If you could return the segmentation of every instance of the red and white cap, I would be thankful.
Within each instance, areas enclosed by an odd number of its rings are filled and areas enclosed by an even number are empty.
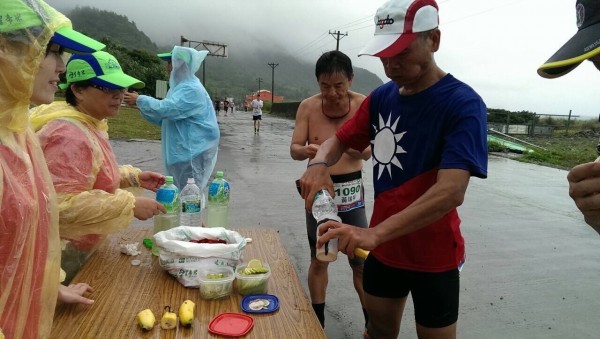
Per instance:
[[[400,53],[414,41],[417,35],[416,33],[427,31],[438,27],[439,22],[438,13],[438,6],[435,0],[390,0],[377,10],[374,20],[375,24],[375,29],[374,36],[360,52],[358,56],[365,55],[370,55],[378,57],[391,57]]]

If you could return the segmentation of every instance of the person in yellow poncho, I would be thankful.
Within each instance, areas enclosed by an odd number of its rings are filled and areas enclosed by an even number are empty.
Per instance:
[[[49,338],[57,298],[62,302],[90,304],[94,301],[81,296],[92,288],[84,283],[68,286],[60,285],[60,247],[58,229],[58,214],[55,191],[38,141],[28,122],[28,112],[30,103],[40,104],[52,102],[57,89],[58,75],[66,70],[61,56],[62,50],[85,52],[91,52],[102,49],[104,45],[73,30],[68,19],[42,1],[1,0],[0,5],[0,117],[0,337],[15,338]]]
[[[75,54],[69,60],[66,67],[66,102],[55,102],[49,105],[43,105],[31,110],[30,121],[39,138],[58,197],[60,237],[63,245],[61,266],[67,272],[66,281],[70,281],[107,234],[126,228],[134,217],[144,220],[165,211],[164,206],[151,198],[135,195],[122,188],[141,187],[154,191],[164,183],[164,175],[153,172],[144,172],[129,165],[119,167],[109,141],[107,119],[118,114],[125,90],[129,87],[140,88],[144,83],[124,73],[116,59],[107,52],[100,51],[90,54]]]

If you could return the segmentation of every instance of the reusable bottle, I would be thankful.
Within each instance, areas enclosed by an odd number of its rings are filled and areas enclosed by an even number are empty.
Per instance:
[[[224,179],[222,171],[217,171],[215,178],[210,184],[208,190],[207,217],[207,227],[222,227],[226,228],[229,227],[229,211],[230,189],[230,183]]]
[[[181,207],[180,214],[180,224],[187,226],[202,226],[202,221],[201,210],[202,193],[199,187],[195,183],[195,178],[188,178],[187,185],[181,190],[180,197],[180,203]]]

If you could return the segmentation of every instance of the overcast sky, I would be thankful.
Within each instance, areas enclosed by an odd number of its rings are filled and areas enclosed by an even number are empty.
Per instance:
[[[488,107],[518,111],[525,110],[545,114],[569,114],[596,118],[600,112],[600,74],[590,62],[585,62],[566,76],[550,80],[539,77],[535,70],[576,32],[575,0],[438,0],[442,35],[440,51],[436,55],[436,61],[441,68],[470,85],[482,96]],[[377,8],[386,1],[380,0],[228,0],[207,1],[203,0],[46,0],[50,5],[63,10],[76,4],[112,11],[126,16],[159,45],[179,44],[181,35],[193,41],[209,40],[228,44],[230,53],[235,53],[235,46],[243,42],[257,44],[261,49],[282,48],[299,57],[314,62],[322,52],[335,49],[336,41],[329,33],[337,30],[346,35],[339,41],[340,50],[351,56],[355,66],[367,69],[387,81],[379,60],[369,56],[356,56],[374,31],[373,17]],[[270,68],[265,67],[266,76],[270,74]]]

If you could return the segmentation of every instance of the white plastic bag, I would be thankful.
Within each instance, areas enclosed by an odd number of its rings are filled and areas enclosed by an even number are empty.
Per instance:
[[[215,266],[229,266],[235,269],[241,262],[242,256],[246,243],[245,238],[238,233],[221,227],[209,228],[184,226],[180,226],[154,234],[155,245],[159,247],[159,264],[186,287],[198,287],[200,283],[200,268]],[[197,243],[192,241],[200,241],[204,239],[217,240],[225,240],[227,244],[215,243]]]

